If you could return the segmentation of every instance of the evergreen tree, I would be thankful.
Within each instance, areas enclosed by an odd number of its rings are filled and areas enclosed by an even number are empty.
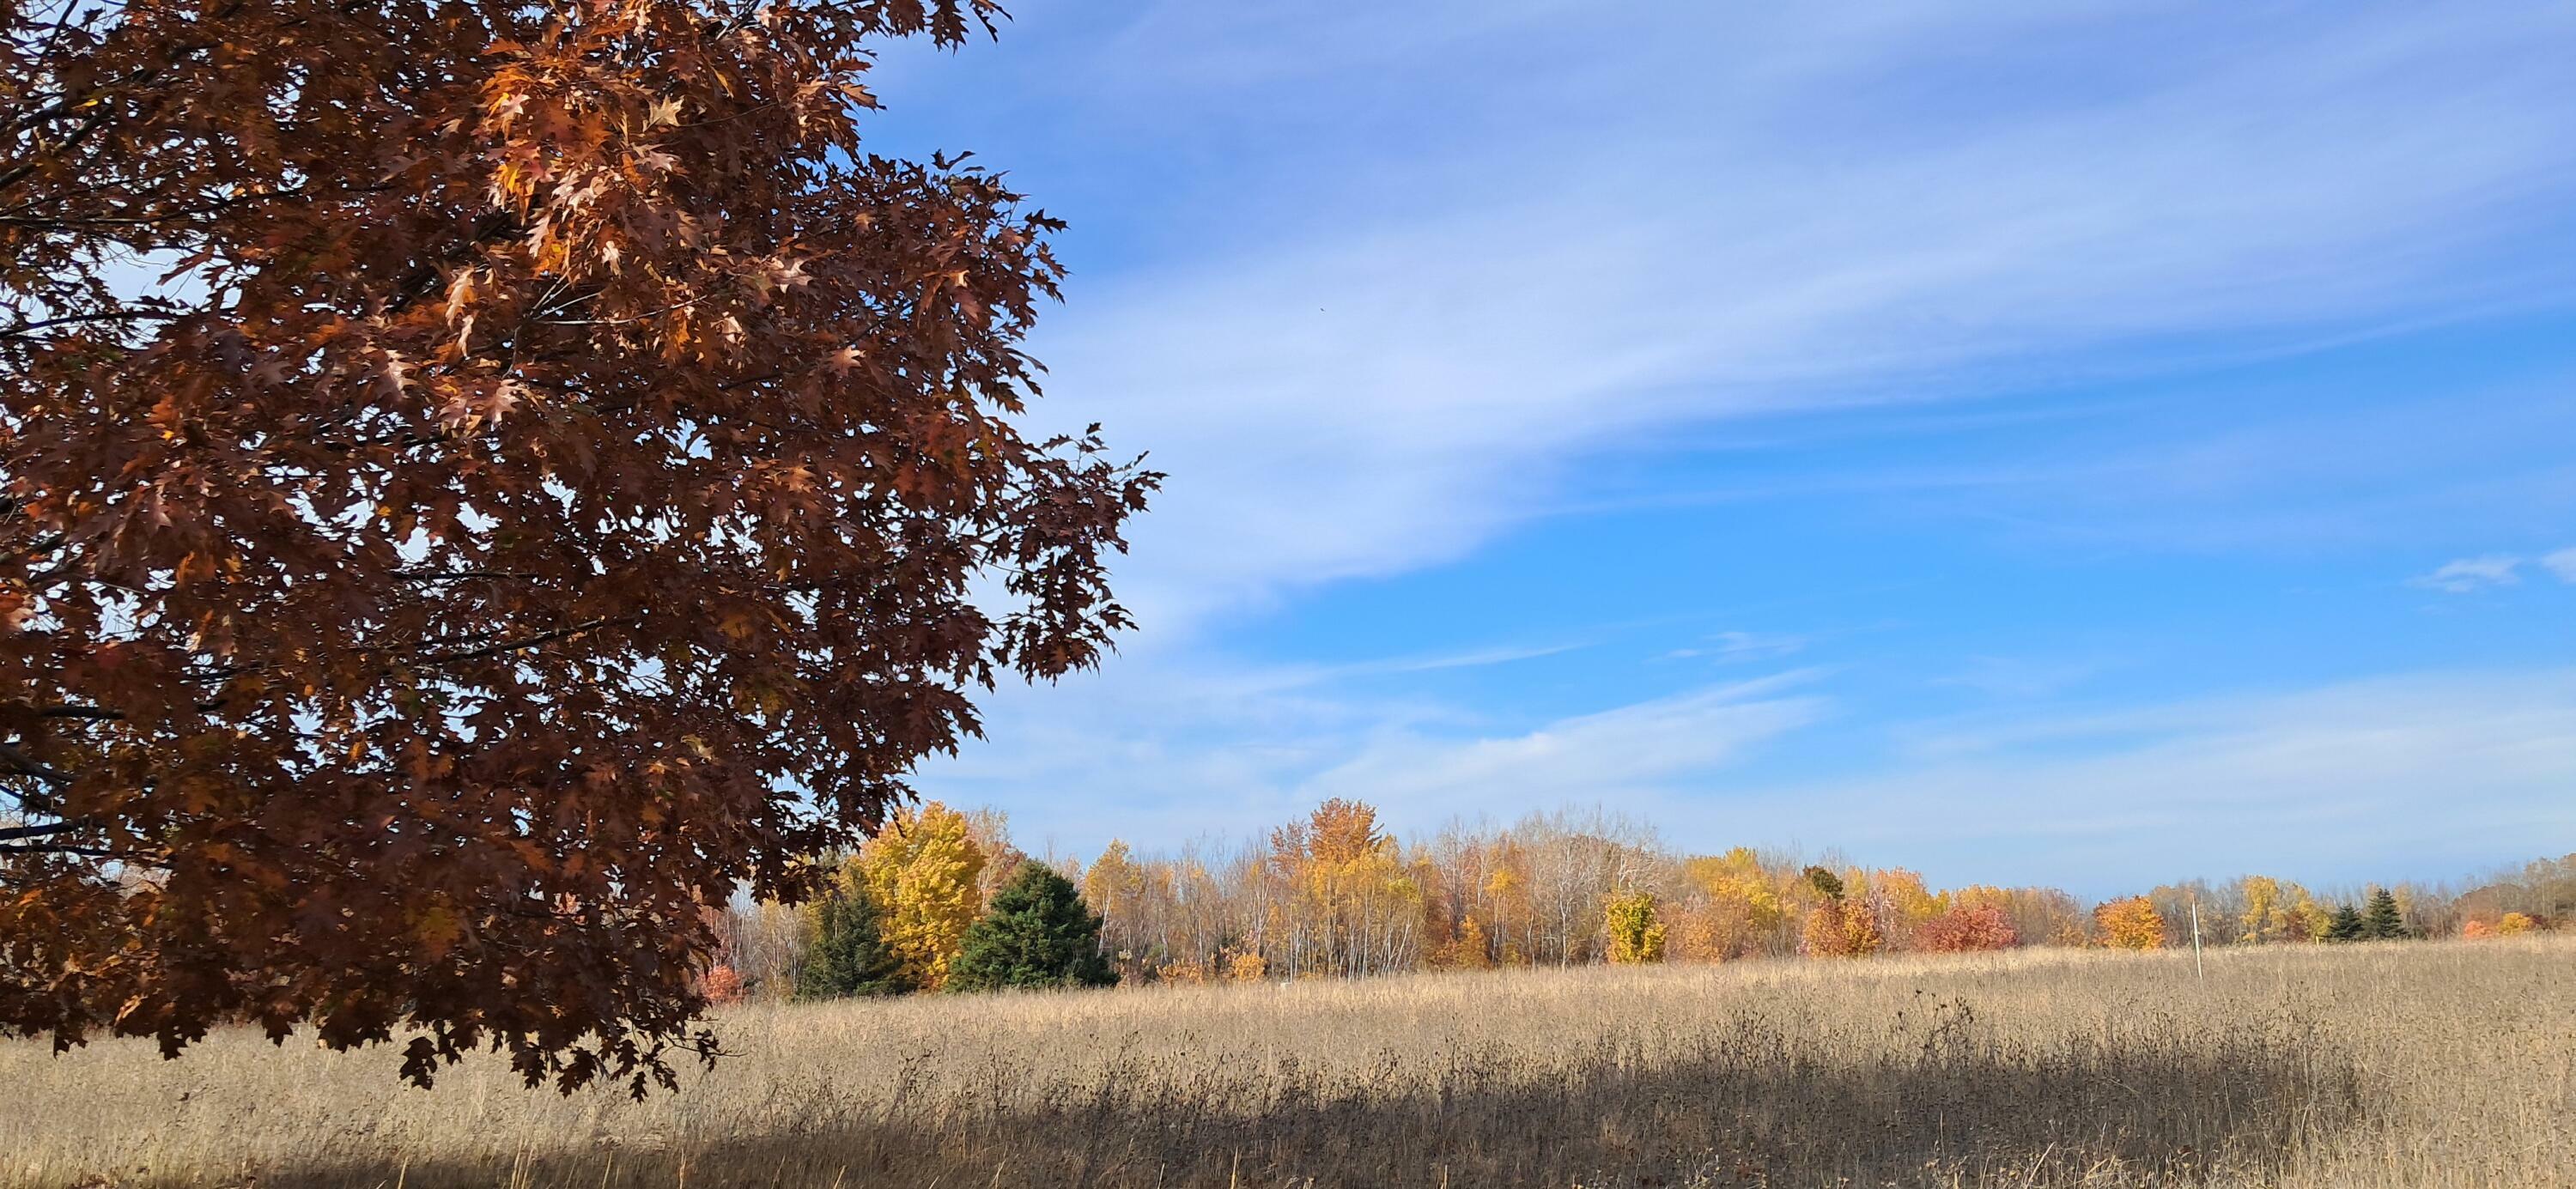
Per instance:
[[[2402,939],[2411,936],[2393,893],[2385,887],[2373,890],[2361,921],[2361,936],[2371,939]]]
[[[2367,936],[2364,918],[2359,910],[2347,903],[2339,905],[2334,912],[2325,935],[2326,940],[2339,942],[2359,940]]]
[[[916,989],[904,973],[901,957],[886,944],[882,934],[882,911],[866,891],[843,887],[813,906],[811,939],[795,986],[798,998],[832,998],[902,994]]]
[[[949,965],[947,988],[968,991],[1021,987],[1113,986],[1118,978],[1100,949],[1101,918],[1086,906],[1075,886],[1042,862],[1024,862],[993,899],[988,912],[965,931],[961,952]]]

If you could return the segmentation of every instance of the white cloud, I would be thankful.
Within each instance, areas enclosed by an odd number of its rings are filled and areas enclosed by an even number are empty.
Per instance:
[[[1763,633],[1731,630],[1713,634],[1704,645],[1676,649],[1665,655],[1674,659],[1712,658],[1722,663],[1740,663],[1781,658],[1802,652],[1811,642],[1808,637],[1782,633]]]
[[[2428,573],[2409,580],[2410,585],[2459,594],[2470,593],[2491,587],[2517,585],[2520,580],[2517,572],[2523,559],[2506,555],[2486,555],[2453,560]]]
[[[1546,506],[1584,460],[1679,424],[1862,400],[1933,400],[1991,392],[2001,374],[2059,368],[2086,351],[2150,340],[2271,346],[2568,289],[2567,270],[2501,251],[2576,193],[2576,172],[2554,148],[2576,138],[2576,104],[2558,70],[2574,37],[2564,13],[2395,10],[2302,16],[2240,39],[2234,17],[2175,23],[2126,9],[2088,22],[2033,4],[1954,19],[1930,8],[1859,23],[1830,13],[1632,5],[1586,16],[1585,29],[1620,28],[1616,41],[1523,62],[1519,26],[1368,39],[1417,47],[1414,70],[1383,77],[1339,54],[1267,54],[1250,74],[1186,72],[1122,80],[1121,117],[1150,107],[1194,118],[1350,120],[1312,137],[1245,141],[1230,181],[1257,191],[1242,219],[1163,266],[1080,285],[1041,343],[1064,415],[1107,420],[1120,439],[1151,447],[1175,478],[1138,535],[1129,581],[1152,624],[1175,628],[1317,583],[1395,573],[1460,556]],[[2110,80],[2064,96],[2009,94],[2014,75],[1962,76],[1960,46],[2009,47],[2029,36]],[[1262,18],[1163,11],[1118,48],[1143,60],[1189,63],[1273,27]],[[2138,69],[2132,40],[2151,35],[2205,48]],[[1401,124],[1436,91],[1452,118],[1425,143]],[[1356,17],[1326,10],[1295,22],[1319,31]],[[1563,100],[1563,115],[1530,105],[1541,93]],[[1200,134],[1174,114],[1168,136]]]
[[[2563,582],[2576,584],[2576,546],[2550,553],[2539,559],[2539,564]]]
[[[2455,876],[2511,855],[2558,854],[2576,843],[2576,670],[2405,675],[2282,693],[2196,699],[2085,716],[2044,715],[1936,730],[1883,772],[1842,782],[1814,783],[1728,802],[1728,820],[1760,837],[1803,834],[1889,861],[1923,864],[1936,879],[1952,882],[2040,880],[2100,895],[2200,873],[2218,878],[2252,869],[2319,881]]]
[[[1335,667],[1327,671],[1336,676],[1415,673],[1468,668],[1480,668],[1548,657],[1574,651],[1584,646],[1574,643],[1543,645],[1510,645],[1423,656],[1398,657]]]
[[[1424,699],[1361,694],[1341,679],[1367,669],[1222,667],[1175,656],[1153,666],[1115,666],[1040,690],[1007,689],[997,696],[991,737],[956,757],[925,765],[922,786],[929,796],[1006,808],[1028,843],[1091,850],[1116,835],[1161,845],[1209,832],[1230,840],[1251,835],[1335,795],[1369,800],[1404,829],[1428,829],[1454,815],[1510,817],[1575,801],[1616,800],[1631,809],[1695,786],[1764,742],[1818,720],[1831,709],[1806,672],[1731,683],[1522,727],[1504,728],[1491,715]]]
[[[1090,853],[1115,835],[1157,848],[1202,835],[1239,842],[1337,795],[1369,800],[1402,830],[1430,830],[1453,816],[1507,818],[1566,805],[1603,804],[1656,825],[1679,847],[1832,845],[1864,861],[1915,865],[1939,882],[2048,882],[2099,895],[2199,873],[2219,877],[2253,869],[2309,881],[2451,877],[2507,857],[2576,849],[2576,670],[2414,673],[2301,689],[2141,703],[2089,713],[2034,709],[1880,729],[1853,718],[1805,672],[1698,690],[1512,730],[1450,705],[1359,697],[1290,680],[1120,675],[1113,669],[1040,693],[1059,714],[1011,717],[994,739],[925,775],[931,795],[1008,809],[1025,845]],[[1845,777],[1779,779],[1766,751],[1819,745],[1841,754]]]
[[[1790,693],[1814,674],[1796,673],[1717,687],[1562,720],[1519,734],[1462,738],[1407,731],[1384,734],[1351,758],[1303,783],[1300,798],[1310,801],[1332,796],[1365,799],[1386,808],[1396,823],[1428,827],[1450,816],[1508,816],[1580,801],[1613,803],[1634,811],[1642,800],[1662,799],[1716,773],[1758,744],[1814,722],[1828,710],[1825,698]]]
[[[1154,6],[1113,44],[1078,44],[1097,7],[1030,5],[1021,18],[1054,56],[1012,58],[956,98],[1061,153],[1016,175],[1053,204],[1071,182],[1074,248],[1109,212],[1111,270],[1078,260],[1067,308],[1049,313],[1033,351],[1054,369],[1037,416],[1095,420],[1173,473],[1118,577],[1146,629],[1105,672],[994,700],[992,741],[932,771],[934,791],[1004,804],[1024,826],[1075,841],[1235,832],[1284,819],[1329,789],[1422,807],[1527,808],[1616,786],[1634,797],[1764,801],[1722,789],[1737,757],[1828,715],[1820,694],[1703,691],[1538,726],[1432,699],[1353,694],[1343,677],[1439,664],[1439,657],[1343,665],[1246,665],[1210,651],[1226,623],[1319,584],[1396,574],[1461,557],[1545,511],[1611,453],[1714,421],[1860,404],[1957,402],[2029,380],[2132,372],[2103,353],[2145,345],[2158,361],[2274,351],[2570,294],[2566,255],[2523,250],[2576,201],[2576,93],[2563,72],[2576,24],[2566,8],[2165,9],[2141,5],[1790,7],[1434,3],[1418,6]],[[2384,523],[2363,493],[2299,503],[2312,472],[2365,457],[2303,429],[2175,464],[2166,442],[2127,458],[2134,504],[2201,501],[2264,545]],[[2070,808],[2059,757],[1943,759],[1940,814],[1897,796],[1913,770],[1813,794],[1828,808],[1881,788],[1875,808],[1822,823],[1785,800],[1750,841],[1990,820],[1969,768],[1998,779],[1999,814],[2030,802],[2036,824]],[[2141,754],[2129,769],[2212,780],[2259,772],[2262,748],[2212,722],[2198,730],[2214,751]],[[2327,790],[2284,771],[2292,802],[2329,813]],[[2085,504],[2056,498],[2101,470],[2043,477],[2056,511]],[[2165,794],[2138,777],[2127,813],[2161,813]],[[2421,449],[2426,433],[2390,430],[2369,444]],[[1153,185],[1101,183],[1145,165]],[[2235,765],[2189,771],[2196,753]],[[2457,735],[2463,765],[2486,757]]]

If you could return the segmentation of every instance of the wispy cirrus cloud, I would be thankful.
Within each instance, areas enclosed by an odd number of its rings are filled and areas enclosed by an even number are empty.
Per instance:
[[[2452,560],[2430,572],[2408,580],[2410,585],[2458,594],[2465,594],[2492,587],[2516,585],[2520,582],[2519,570],[2524,559],[2506,555],[2485,555]]]
[[[1678,847],[1834,845],[1863,860],[1919,865],[1940,882],[2050,882],[2098,895],[2185,876],[2259,870],[2312,881],[2443,877],[2493,861],[2499,836],[2549,854],[2576,846],[2576,669],[2413,673],[2248,694],[2135,701],[2076,712],[2029,704],[1967,716],[1880,725],[1856,724],[1819,672],[1801,671],[1680,693],[1505,730],[1468,708],[1375,701],[1342,691],[1233,686],[1220,679],[1175,690],[1095,673],[1058,697],[1073,713],[1021,722],[933,777],[934,794],[1004,807],[1030,842],[1087,854],[1115,835],[1161,845],[1203,834],[1237,842],[1335,795],[1370,800],[1403,830],[1428,830],[1453,817],[1504,819],[1570,805],[1611,804],[1657,823]],[[1830,726],[1848,758],[1835,778],[1785,777],[1761,765],[1767,753]],[[1109,722],[1159,721],[1171,735],[1088,731],[1090,714]],[[1227,748],[1195,743],[1212,730],[1230,738]]]
[[[2425,574],[2409,579],[2407,585],[2457,594],[2466,594],[2494,588],[2520,585],[2523,568],[2529,566],[2569,584],[2576,584],[2576,546],[2529,558],[2508,554],[2490,554],[2454,559]]]
[[[1872,838],[1987,819],[1977,781],[1993,779],[1997,812],[2066,827],[2022,834],[2024,848],[2082,850],[2129,820],[2154,844],[2191,845],[2157,782],[2286,780],[2252,821],[2273,830],[2330,810],[2343,754],[2300,741],[2341,736],[2285,694],[2260,735],[2205,722],[2158,746],[2095,738],[1976,755],[1907,753],[1884,725],[1856,726],[1841,679],[1774,690],[1641,690],[1608,648],[1584,651],[1592,680],[1539,721],[1455,687],[1462,669],[1497,682],[1558,665],[1556,623],[1496,628],[1511,644],[1338,664],[1255,662],[1230,649],[1323,588],[1418,573],[1494,548],[1697,434],[1827,420],[1940,420],[2002,391],[2161,375],[2576,300],[2576,80],[2576,12],[2559,7],[1939,5],[1850,8],[1537,3],[1101,8],[1037,0],[968,81],[922,108],[985,121],[955,132],[1074,220],[1070,298],[1032,347],[1054,370],[1037,415],[1099,421],[1173,474],[1118,577],[1146,628],[1107,672],[994,700],[992,742],[929,774],[932,789],[1011,807],[1030,828],[1098,841],[1107,821],[1144,838],[1239,832],[1287,817],[1327,791],[1362,792],[1397,814],[1471,804],[1504,812],[1613,790],[1725,814],[1730,838]],[[1775,508],[1860,486],[2019,543],[2264,554],[2405,536],[2418,548],[2441,526],[2552,515],[2576,471],[2488,467],[2495,436],[2545,443],[2571,420],[2563,401],[2498,402],[2507,430],[2427,398],[2391,417],[2302,385],[2308,405],[2253,429],[2104,437],[2012,456],[1866,455],[1849,473],[1752,476]],[[2415,736],[2400,770],[2438,785],[2442,765],[2555,754],[2544,721],[2507,746],[2441,705],[2510,706],[2500,695],[2426,683],[2410,706],[2453,732]],[[1783,794],[1739,765],[1831,729],[1905,755],[1853,780]],[[2035,654],[2024,671],[1959,666],[1956,654],[1910,672],[1918,690],[1946,671],[2034,702],[2074,688]],[[2471,775],[2488,829],[2532,802],[2534,770],[2509,763]],[[1708,659],[1782,662],[1797,645],[1755,633],[1682,643]],[[2347,830],[2303,850],[2318,861],[2370,845]],[[2024,656],[2009,630],[1955,653]],[[2318,757],[2314,782],[2267,763],[2292,752]],[[2094,807],[2089,780],[2125,800]]]
[[[1767,633],[1730,630],[1713,634],[1700,643],[1672,650],[1666,656],[1673,659],[1707,658],[1723,663],[1742,663],[1783,658],[1804,651],[1812,641],[1807,636],[1784,633]]]
[[[2081,713],[2050,711],[1927,724],[1906,731],[1909,744],[1878,774],[1752,792],[1730,802],[1728,818],[1757,837],[1795,832],[1824,836],[1860,855],[1896,854],[1948,882],[2038,878],[2096,895],[2199,874],[2220,877],[2253,870],[2326,881],[2445,876],[2493,862],[2497,838],[2514,838],[2517,853],[2576,850],[2576,802],[2564,794],[2576,781],[2576,670],[2410,674],[2267,693],[2180,699]]]
[[[1092,103],[1181,137],[1232,114],[1289,121],[1294,181],[1254,143],[1208,172],[1261,190],[1243,224],[1207,227],[1188,255],[1085,283],[1040,345],[1073,409],[1151,447],[1175,474],[1129,569],[1154,622],[1174,626],[1335,580],[1381,576],[1455,559],[1544,508],[1590,458],[1674,426],[1859,402],[1952,400],[2071,367],[2124,371],[2242,349],[2268,350],[2505,303],[2566,297],[2576,272],[2505,249],[2576,203],[2576,166],[2554,148],[2576,138],[2576,87],[2558,77],[2576,22],[2541,7],[2481,14],[2369,7],[2280,18],[2014,5],[1970,15],[1920,9],[1889,19],[1645,5],[1586,8],[1569,37],[1618,29],[1618,50],[1524,56],[1527,34],[1564,23],[1572,10],[1540,3],[1432,36],[1456,15],[1314,10],[1291,22],[1305,31],[1394,26],[1368,44],[1424,47],[1403,78],[1354,81],[1353,49],[1290,54],[1255,36],[1272,18],[1155,9],[1116,44],[1141,60],[1183,64],[1266,44],[1258,71],[1143,70]],[[2139,41],[2194,47],[2153,72],[2135,68]],[[1386,135],[1303,138],[1381,119]],[[1447,118],[1408,137],[1416,101]],[[2099,353],[2155,343],[2154,363]]]
[[[1400,670],[1403,660],[1312,668],[1166,655],[1143,665],[1117,664],[1040,689],[1005,687],[993,696],[988,737],[960,755],[925,765],[922,786],[932,796],[1005,808],[1028,839],[1094,849],[1114,835],[1165,842],[1206,834],[1240,839],[1303,811],[1325,796],[1368,799],[1405,828],[1432,828],[1451,815],[1507,817],[1581,800],[1648,799],[1686,790],[1764,745],[1830,715],[1833,701],[1816,687],[1820,673],[1802,671],[1709,686],[1584,713],[1515,724],[1471,703],[1377,690],[1372,678]]]
[[[1802,689],[1817,675],[1804,671],[1712,687],[1550,722],[1533,730],[1499,735],[1469,735],[1392,732],[1373,739],[1349,758],[1300,783],[1299,798],[1356,797],[1392,808],[1391,821],[1420,828],[1453,816],[1502,818],[1579,802],[1614,802],[1635,810],[1673,798],[1717,776],[1755,747],[1818,721],[1830,710],[1830,699]]]

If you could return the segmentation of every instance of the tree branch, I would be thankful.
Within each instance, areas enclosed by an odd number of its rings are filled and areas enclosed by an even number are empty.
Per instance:
[[[35,331],[61,325],[102,322],[117,322],[153,319],[174,320],[185,316],[179,313],[141,310],[121,310],[115,311],[88,313],[25,321],[0,330],[0,339],[13,339],[26,336]]]
[[[421,658],[422,664],[439,664],[478,659],[522,650],[578,635],[597,628],[623,622],[624,619],[603,617],[513,640],[502,641],[479,647],[434,654]]]
[[[67,784],[71,779],[69,775],[26,754],[13,744],[0,743],[0,763],[5,763],[9,771],[22,775],[31,776],[51,784]],[[0,830],[0,838],[12,836],[7,830]]]
[[[65,844],[38,843],[21,845],[0,845],[0,855],[65,854],[89,857],[133,860],[138,856],[103,848]]]

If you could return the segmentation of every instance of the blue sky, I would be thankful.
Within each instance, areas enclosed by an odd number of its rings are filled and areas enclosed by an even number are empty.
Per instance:
[[[922,772],[929,795],[1005,808],[1027,842],[1088,854],[1115,834],[1149,847],[1256,832],[1331,794],[1368,798],[1401,828],[1593,803],[1653,821],[1676,846],[1825,846],[1949,882],[2054,882],[2088,894],[2256,869],[2317,882],[2447,876],[2576,846],[2576,71],[2576,10],[2563,5],[1711,4],[1137,4],[1029,0],[995,45],[892,52],[879,72],[881,152],[971,149],[1073,225],[1060,246],[1075,276],[1032,348],[1054,371],[1042,421],[1097,421],[1173,475],[1118,577],[1145,625],[1101,673],[990,698],[990,739]]]

